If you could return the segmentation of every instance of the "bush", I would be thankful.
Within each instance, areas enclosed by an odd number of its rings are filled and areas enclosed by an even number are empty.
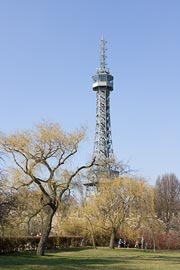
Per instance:
[[[21,252],[31,250],[31,251],[36,250],[40,239],[40,237],[4,237],[6,238],[0,237],[0,251],[1,255],[2,253]],[[83,237],[75,236],[70,236],[66,237],[60,236],[51,236],[48,238],[47,245],[47,249],[65,248],[72,247],[76,247],[80,246],[82,238]]]

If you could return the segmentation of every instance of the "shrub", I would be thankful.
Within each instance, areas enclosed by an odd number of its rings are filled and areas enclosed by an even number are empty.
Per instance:
[[[40,239],[40,237],[4,237],[6,238],[0,237],[0,253],[21,252],[31,250],[31,251],[36,250]],[[65,248],[72,247],[76,247],[80,246],[81,241],[83,237],[77,236],[51,236],[48,238],[47,245],[47,249]]]

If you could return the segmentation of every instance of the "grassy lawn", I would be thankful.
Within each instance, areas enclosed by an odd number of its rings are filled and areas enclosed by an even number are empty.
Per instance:
[[[74,248],[68,249],[60,250],[53,252],[47,252],[45,256],[39,257],[32,253],[21,254],[7,255],[0,255],[0,270],[36,270],[63,270],[76,269],[91,270],[89,269],[98,270],[108,270],[112,269],[117,270],[180,270],[180,251],[167,252],[169,251],[159,251],[155,253],[151,251],[145,251],[130,249],[119,249],[111,250],[107,248],[99,248],[95,250],[88,248]]]

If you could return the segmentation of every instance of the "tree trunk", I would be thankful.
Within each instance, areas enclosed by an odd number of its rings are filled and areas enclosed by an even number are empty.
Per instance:
[[[91,235],[93,244],[93,248],[96,249],[97,249],[94,236],[94,232],[91,232]]]
[[[115,239],[116,231],[114,227],[112,227],[111,235],[109,247],[112,249],[114,249],[114,245]]]
[[[87,215],[86,217],[90,225],[90,230],[89,230],[91,234],[92,241],[94,249],[98,248],[96,246],[94,232],[93,225],[89,217]]]
[[[153,243],[153,250],[155,254],[156,248],[156,243],[154,231],[152,229],[152,233]]]
[[[42,256],[44,255],[46,247],[46,245],[48,238],[49,235],[51,230],[52,222],[53,217],[57,209],[57,207],[53,205],[54,206],[50,205],[52,206],[48,206],[48,210],[47,212],[46,210],[47,217],[46,215],[46,220],[45,220],[42,233],[38,246],[36,254]],[[46,209],[47,210],[47,206]]]

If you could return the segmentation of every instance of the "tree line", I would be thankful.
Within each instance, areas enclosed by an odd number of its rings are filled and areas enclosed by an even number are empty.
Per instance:
[[[110,249],[115,247],[117,237],[124,237],[132,244],[140,238],[155,249],[159,238],[167,240],[167,249],[170,245],[170,240],[179,241],[180,182],[176,175],[172,173],[159,176],[154,186],[147,183],[144,179],[129,175],[126,170],[121,170],[121,175],[115,178],[99,173],[98,182],[94,187],[94,191],[88,193],[83,184],[83,177],[92,177],[90,169],[97,165],[95,158],[87,164],[72,168],[71,163],[79,151],[79,146],[86,134],[82,128],[71,133],[64,132],[57,123],[46,123],[37,125],[33,130],[28,130],[8,135],[0,134],[0,146],[6,166],[5,170],[0,173],[0,220],[1,236],[40,236],[37,252],[38,255],[44,255],[49,234],[83,236],[96,248],[97,244],[105,244],[108,240]],[[86,172],[85,176],[81,172]]]

